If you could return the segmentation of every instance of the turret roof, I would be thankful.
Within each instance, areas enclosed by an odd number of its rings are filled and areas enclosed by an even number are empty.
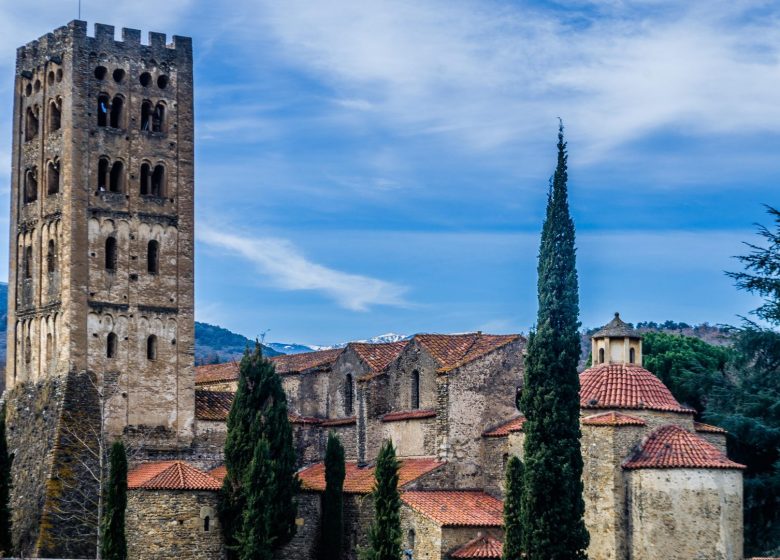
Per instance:
[[[641,334],[628,324],[621,320],[618,312],[616,312],[613,319],[601,329],[592,335],[592,338],[611,337],[620,337],[641,338]]]
[[[479,535],[479,536],[463,545],[450,554],[450,558],[474,558],[497,559],[502,558],[503,552],[503,543],[489,535]]]
[[[665,425],[652,432],[643,443],[640,449],[628,460],[622,466],[627,469],[662,468],[744,469],[745,466],[729,460],[726,455],[713,445],[694,434],[676,425]]]

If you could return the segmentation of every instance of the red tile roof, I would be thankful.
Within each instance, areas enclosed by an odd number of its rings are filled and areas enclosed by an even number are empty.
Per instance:
[[[337,349],[322,350],[318,351],[275,356],[269,359],[275,365],[276,371],[280,374],[284,375],[300,373],[316,369],[323,369],[331,367],[344,350],[338,347]]]
[[[351,417],[327,419],[321,421],[321,425],[325,427],[331,427],[349,425],[356,424],[356,416],[351,416]]]
[[[384,422],[390,422],[415,419],[431,418],[436,417],[436,411],[431,409],[426,410],[419,410],[397,411],[385,414],[380,418]]]
[[[237,380],[239,368],[237,361],[225,362],[227,363],[206,365],[195,367],[195,381],[196,385],[200,385],[218,383],[222,383]]]
[[[478,332],[458,335],[419,334],[414,337],[433,357],[438,363],[439,367],[437,371],[442,374],[457,368],[517,340],[521,339],[520,335],[492,335],[484,334]]]
[[[526,419],[521,415],[483,433],[483,437],[505,437],[514,432],[521,432]]]
[[[622,465],[627,469],[656,468],[696,468],[719,469],[742,469],[746,466],[730,461],[719,449],[692,433],[678,426],[672,425],[667,425],[659,428],[649,435],[637,453]]]
[[[307,425],[315,425],[322,424],[323,420],[315,417],[307,417],[292,413],[288,413],[288,419],[292,424]]]
[[[612,411],[604,413],[587,416],[582,419],[582,424],[593,426],[609,426],[613,427],[628,426],[642,426],[646,425],[646,422],[640,418]]]
[[[580,399],[582,408],[608,408],[641,409],[693,413],[692,409],[685,408],[675,399],[667,387],[649,371],[635,364],[600,364],[586,370],[580,374]]]
[[[467,558],[465,559],[476,558],[501,559],[503,554],[503,543],[488,535],[481,535],[470,541],[450,554],[450,558]]]
[[[728,434],[727,430],[720,427],[703,423],[698,422],[694,422],[694,428],[696,432],[709,433]]]
[[[369,379],[383,372],[400,354],[410,341],[407,340],[390,343],[373,344],[371,343],[350,343],[347,347],[353,350],[370,369],[370,373],[358,379],[363,380]]]
[[[203,390],[195,390],[195,405],[196,417],[198,420],[213,421],[225,421],[231,408],[234,397],[234,393],[230,392],[222,392]]]
[[[209,471],[208,470],[208,474],[217,480],[221,483],[224,479],[226,475],[227,471],[225,465],[221,465]]]
[[[221,486],[219,480],[183,461],[162,461],[162,462],[143,463],[128,473],[128,489],[167,490],[219,490]]]
[[[343,492],[353,494],[367,494],[371,492],[375,483],[374,473],[375,469],[374,465],[361,468],[353,460],[345,463],[346,471]],[[432,458],[421,458],[417,459],[403,459],[399,461],[399,478],[398,487],[401,488],[422,476],[440,467],[445,464]],[[320,462],[303,469],[298,473],[302,489],[322,492],[325,488],[325,472],[324,463]]]
[[[503,502],[481,491],[456,490],[452,491],[435,491],[408,491],[401,494],[402,501],[414,510],[427,517],[441,526],[501,527],[503,522]]]

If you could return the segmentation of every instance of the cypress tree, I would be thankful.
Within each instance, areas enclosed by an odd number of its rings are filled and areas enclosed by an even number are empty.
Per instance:
[[[246,503],[242,516],[242,522],[237,539],[239,543],[239,560],[273,560],[272,552],[273,538],[271,534],[271,511],[269,505],[271,490],[273,485],[272,462],[270,455],[270,449],[267,440],[263,438],[256,445],[253,457],[243,481]]]
[[[102,552],[101,557],[105,560],[127,560],[127,546],[125,534],[125,515],[127,503],[127,480],[128,466],[125,447],[121,441],[115,441],[110,450],[110,462],[108,482],[105,492],[105,505],[102,530]]]
[[[522,510],[524,548],[528,560],[564,560],[585,559],[589,538],[583,519],[584,512],[583,487],[581,479],[583,464],[580,448],[578,359],[580,355],[578,284],[575,257],[575,229],[569,210],[567,188],[567,153],[561,122],[558,135],[558,160],[548,196],[546,216],[542,231],[538,265],[538,296],[539,304],[536,328],[528,340],[524,387],[521,404],[526,420],[523,429],[525,436],[525,467]]]
[[[0,556],[4,557],[12,555],[10,494],[11,478],[11,458],[8,452],[6,436],[6,423],[5,418],[6,408],[4,403],[0,410]]]
[[[331,431],[328,437],[325,458],[325,489],[322,499],[322,512],[320,558],[324,560],[332,560],[341,558],[343,538],[343,485],[345,477],[345,452],[339,438]]]
[[[272,363],[263,357],[261,346],[257,341],[253,352],[246,351],[240,363],[238,388],[227,421],[228,430],[225,447],[225,462],[227,471],[220,494],[219,514],[227,549],[231,558],[235,558],[242,547],[237,537],[242,533],[243,520],[248,498],[244,482],[260,441],[265,439],[271,459],[271,482],[262,494],[269,517],[269,537],[276,549],[289,542],[295,533],[295,519],[297,508],[295,498],[299,485],[295,470],[295,452],[287,410],[287,403],[281,380]]]
[[[375,471],[375,486],[373,491],[374,509],[374,519],[369,529],[369,546],[362,554],[362,560],[397,560],[401,557],[400,496],[397,486],[399,477],[398,472],[399,466],[391,440],[383,444],[378,456]]]
[[[523,529],[521,511],[523,488],[523,462],[516,456],[511,456],[507,464],[505,478],[504,523],[504,531],[505,531],[502,560],[520,560],[522,555],[523,537]]]

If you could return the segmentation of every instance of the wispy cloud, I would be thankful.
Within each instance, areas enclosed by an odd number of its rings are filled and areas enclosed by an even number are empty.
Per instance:
[[[198,238],[209,245],[226,250],[254,264],[259,272],[265,276],[275,287],[285,290],[301,290],[316,291],[324,293],[342,307],[354,311],[367,311],[370,307],[378,305],[395,306],[407,306],[405,298],[406,288],[393,283],[365,276],[348,273],[332,269],[309,260],[288,240],[273,238],[254,238],[224,233],[201,227],[198,232]]]

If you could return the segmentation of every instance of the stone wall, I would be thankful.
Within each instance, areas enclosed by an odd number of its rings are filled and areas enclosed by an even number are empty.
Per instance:
[[[402,546],[403,550],[412,550],[414,560],[441,560],[442,528],[432,521],[406,505],[402,503],[401,512]]]
[[[396,453],[399,458],[408,457],[433,456],[435,452],[437,426],[435,418],[426,418],[384,422],[384,430],[383,439],[388,439],[392,441],[396,449]]]
[[[167,560],[174,558],[185,560],[217,560],[225,558],[217,512],[217,493],[202,491],[164,491],[130,490],[128,494],[128,501],[126,517],[126,530],[128,545],[128,558],[150,560]]]
[[[317,560],[317,546],[320,539],[321,509],[321,495],[316,492],[300,492],[297,497],[298,509],[296,521],[296,533],[291,542],[276,552],[274,558],[278,560]]]

